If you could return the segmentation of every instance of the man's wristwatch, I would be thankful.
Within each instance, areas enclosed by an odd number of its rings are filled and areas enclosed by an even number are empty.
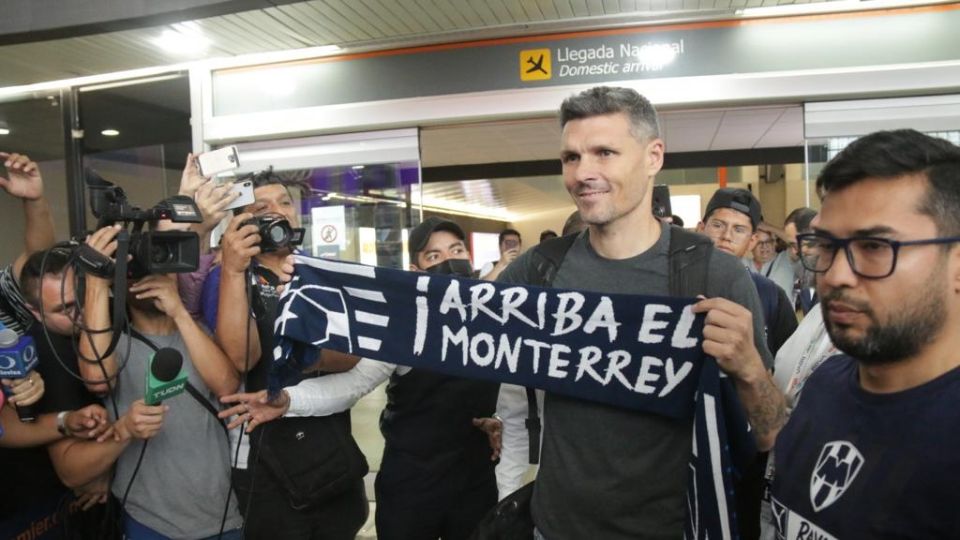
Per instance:
[[[71,432],[66,424],[66,417],[69,413],[69,411],[62,411],[57,414],[56,421],[57,429],[60,434],[66,436],[71,436]]]

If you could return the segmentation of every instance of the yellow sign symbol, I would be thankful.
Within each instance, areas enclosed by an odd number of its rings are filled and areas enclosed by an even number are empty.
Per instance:
[[[519,60],[520,68],[520,81],[551,80],[551,51],[547,47],[542,49],[524,50],[520,52]]]

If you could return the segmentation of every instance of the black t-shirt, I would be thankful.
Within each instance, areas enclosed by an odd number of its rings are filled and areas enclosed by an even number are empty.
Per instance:
[[[9,519],[54,497],[63,494],[67,491],[55,473],[46,448],[41,446],[32,448],[0,448],[0,462],[3,466],[4,484],[11,488],[0,491],[0,521]],[[42,326],[34,323],[27,332],[34,340],[38,352],[39,362],[37,370],[44,379],[45,392],[36,409],[40,413],[55,413],[66,410],[74,410],[99,401],[96,397],[89,393],[82,382],[71,376],[54,356],[54,349],[72,373],[78,373],[77,360],[71,338],[50,333],[53,349],[44,336]]]
[[[803,397],[776,442],[776,475],[772,487],[774,516],[781,538],[813,538],[960,539],[960,491],[955,487],[960,474],[960,407],[956,406],[960,392],[960,367],[920,386],[891,394],[872,394],[860,388],[857,362],[846,355],[823,364],[811,376],[804,389]]]

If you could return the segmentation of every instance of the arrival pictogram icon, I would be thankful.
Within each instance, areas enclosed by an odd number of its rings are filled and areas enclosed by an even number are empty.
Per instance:
[[[551,51],[547,47],[542,49],[524,50],[520,52],[519,62],[520,64],[520,77],[522,81],[526,81],[547,80],[551,79]]]

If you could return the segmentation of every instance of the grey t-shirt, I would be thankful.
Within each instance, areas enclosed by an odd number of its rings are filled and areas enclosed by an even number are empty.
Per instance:
[[[692,423],[547,393],[544,406],[544,428],[541,464],[535,487],[532,510],[535,523],[547,540],[598,538],[607,540],[645,538],[682,538],[685,490],[688,473],[687,464],[692,448]],[[555,287],[587,290],[599,292],[664,296],[668,294],[668,254],[670,228],[665,225],[656,244],[644,253],[625,260],[605,260],[590,247],[587,231],[581,234],[567,253],[553,282]],[[735,257],[715,250],[712,254],[707,295],[726,297],[749,308],[753,313],[763,314],[756,290],[746,270]],[[522,283],[533,273],[529,251],[512,263],[500,277],[501,282]],[[765,363],[772,364],[771,356],[763,342],[762,315],[754,318],[754,337]]]
[[[242,523],[235,498],[230,489],[230,470],[229,447],[224,431],[211,413],[186,392],[163,402],[170,407],[164,418],[164,425],[157,435],[149,440],[142,463],[130,490],[125,509],[138,522],[166,536],[176,539],[195,539],[218,534],[228,495],[230,504],[224,531],[240,528]],[[118,362],[122,363],[130,345],[129,359],[118,378],[116,397],[120,415],[125,413],[133,401],[144,398],[147,363],[155,352],[138,339],[130,340],[129,334],[122,334],[116,348]],[[159,347],[172,347],[181,352],[190,383],[203,395],[216,402],[194,367],[181,336],[177,333],[169,336],[145,336]],[[143,442],[133,441],[118,459],[112,489],[115,496],[122,499],[137,462]]]

